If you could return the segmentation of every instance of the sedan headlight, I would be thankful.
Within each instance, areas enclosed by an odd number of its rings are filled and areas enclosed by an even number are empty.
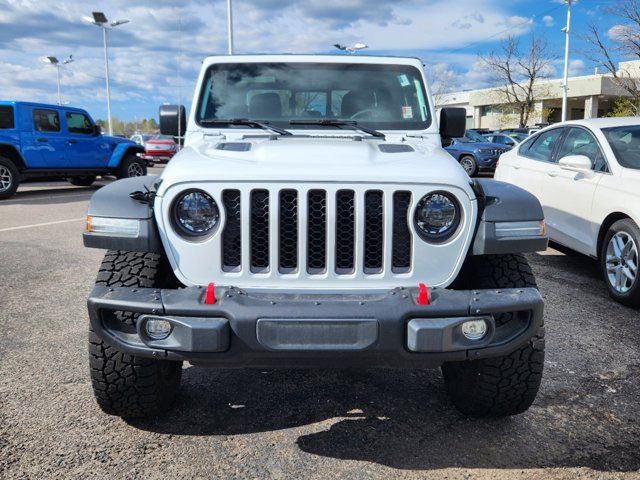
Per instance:
[[[210,234],[215,228],[219,222],[220,215],[218,207],[215,201],[210,195],[203,191],[199,190],[190,190],[182,194],[175,200],[172,208],[174,224],[179,233],[188,237],[201,237]]]
[[[461,213],[459,205],[456,199],[451,195],[445,192],[435,192],[425,196],[418,202],[414,218],[415,224],[417,231],[423,240],[433,243],[442,243],[451,238],[457,232],[461,219]]]

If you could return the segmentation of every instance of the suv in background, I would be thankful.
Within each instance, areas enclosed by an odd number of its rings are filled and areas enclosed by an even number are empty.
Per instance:
[[[512,148],[503,144],[490,142],[488,139],[473,131],[467,131],[463,137],[453,138],[445,148],[462,166],[469,176],[473,176],[480,172],[494,172],[499,156]]]
[[[102,135],[100,128],[86,111],[71,107],[35,103],[0,101],[0,199],[10,198],[15,192],[22,180],[37,178],[63,178],[78,186],[90,186],[95,180],[97,175],[114,175],[119,178],[146,175],[147,163],[136,155],[144,150],[130,140]]]

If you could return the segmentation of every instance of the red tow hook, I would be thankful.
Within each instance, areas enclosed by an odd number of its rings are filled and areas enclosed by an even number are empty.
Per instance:
[[[204,304],[211,305],[215,304],[216,302],[215,289],[214,283],[210,282],[207,287],[205,295]]]
[[[425,284],[423,283],[419,283],[418,288],[417,304],[422,305],[429,305],[430,303],[429,297],[428,290]]]

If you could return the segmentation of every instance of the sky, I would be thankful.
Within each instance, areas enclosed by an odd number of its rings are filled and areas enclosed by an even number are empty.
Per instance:
[[[106,98],[102,33],[98,28],[83,21],[81,17],[102,10],[110,20],[128,19],[130,23],[119,26],[109,32],[109,57],[113,116],[127,121],[158,116],[158,106],[164,103],[190,104],[201,61],[205,56],[227,53],[226,0],[115,0],[90,2],[85,0],[0,0],[0,99],[57,103],[55,68],[43,62],[42,57],[55,56],[62,60],[72,55],[75,61],[61,68],[63,102],[86,109],[96,118],[106,118]],[[368,54],[405,55],[421,57],[434,78],[449,91],[490,87],[496,82],[479,60],[479,56],[499,49],[500,41],[511,34],[526,45],[532,35],[547,38],[555,55],[551,77],[561,77],[563,68],[564,36],[561,30],[567,20],[564,0],[304,0],[234,0],[235,53],[320,53],[343,54],[331,45],[363,42],[369,45]],[[618,20],[602,13],[604,6],[615,4],[616,0],[578,0],[573,9],[571,75],[591,74],[596,66],[586,56],[587,45],[582,38],[591,22],[597,22],[605,35],[613,36]]]

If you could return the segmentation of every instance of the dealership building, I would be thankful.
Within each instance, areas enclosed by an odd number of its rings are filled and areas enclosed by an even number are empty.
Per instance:
[[[519,119],[515,110],[510,110],[506,104],[504,90],[499,88],[465,91],[436,95],[435,102],[438,107],[461,107],[467,110],[467,128],[496,129],[518,127]],[[592,75],[570,77],[568,83],[568,119],[573,120],[606,116],[612,109],[617,98],[628,96],[615,82],[612,75],[596,73]],[[539,81],[535,87],[535,107],[528,121],[528,126],[557,122],[561,120],[563,79]],[[632,78],[640,78],[640,60],[619,63],[619,70]]]

